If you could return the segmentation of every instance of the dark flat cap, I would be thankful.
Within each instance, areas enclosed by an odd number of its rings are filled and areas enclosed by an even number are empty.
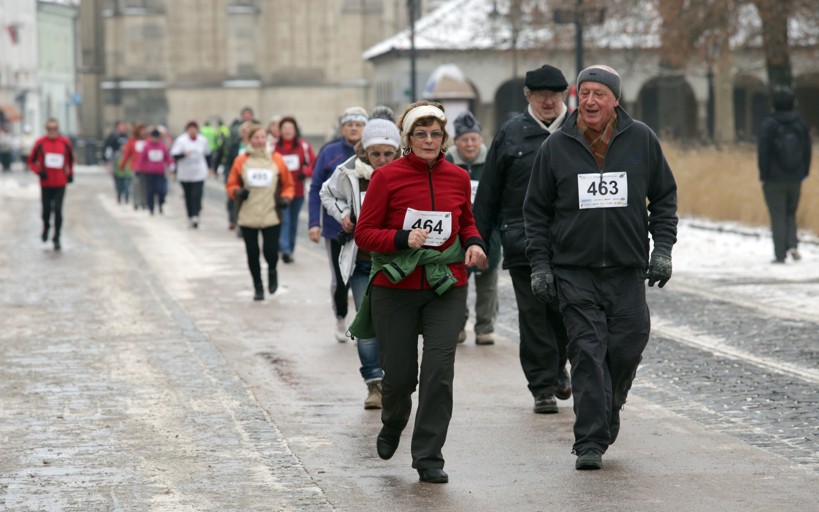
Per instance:
[[[563,74],[558,68],[548,65],[543,65],[542,67],[527,72],[525,76],[525,86],[531,91],[540,90],[563,91],[568,88],[568,84]]]

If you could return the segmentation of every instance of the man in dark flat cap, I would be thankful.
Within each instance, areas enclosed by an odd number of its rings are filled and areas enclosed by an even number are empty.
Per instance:
[[[531,393],[534,397],[534,412],[539,414],[558,413],[557,399],[567,400],[571,395],[570,379],[566,370],[566,352],[567,334],[555,300],[549,304],[542,303],[534,296],[531,286],[531,267],[525,251],[525,233],[522,207],[537,151],[550,134],[559,129],[568,113],[565,101],[568,84],[561,70],[549,65],[526,72],[524,92],[528,102],[527,111],[510,119],[498,131],[489,150],[473,207],[476,223],[490,254],[494,231],[500,231],[503,250],[503,268],[508,269],[513,282],[518,310],[521,364]]]

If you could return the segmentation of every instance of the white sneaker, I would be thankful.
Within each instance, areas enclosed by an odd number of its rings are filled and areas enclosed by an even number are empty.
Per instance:
[[[346,334],[347,328],[343,318],[337,318],[337,320],[335,332],[335,336],[336,340],[340,343],[346,343],[347,339],[348,339]]]
[[[788,254],[791,256],[794,261],[798,261],[801,260],[801,255],[796,248],[795,248],[788,250]]]

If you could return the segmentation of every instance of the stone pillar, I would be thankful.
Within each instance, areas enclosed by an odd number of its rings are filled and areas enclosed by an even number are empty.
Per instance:
[[[78,134],[86,138],[103,138],[104,133],[101,85],[105,70],[105,51],[102,12],[102,0],[83,0],[79,7],[80,11],[78,25],[78,34],[80,49],[78,68],[78,88],[82,95],[82,103],[79,107],[79,127]]]

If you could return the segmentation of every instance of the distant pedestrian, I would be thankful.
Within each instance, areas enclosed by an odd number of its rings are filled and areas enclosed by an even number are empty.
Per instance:
[[[186,210],[190,227],[195,229],[199,226],[204,184],[209,172],[207,157],[210,153],[210,148],[207,139],[199,133],[197,121],[189,121],[185,128],[186,133],[179,135],[174,142],[171,151],[171,155],[176,161],[176,168],[177,179],[182,185],[184,193]]]
[[[284,263],[292,263],[296,244],[299,215],[305,199],[305,180],[313,175],[313,167],[316,157],[311,146],[307,141],[302,139],[299,127],[295,118],[288,116],[281,119],[278,124],[278,134],[273,145],[274,152],[281,155],[289,170],[295,184],[295,194],[289,206],[282,211],[282,221],[279,248]],[[268,143],[270,143],[270,130],[268,129]]]
[[[484,270],[473,268],[468,269],[470,275],[474,275],[476,295],[475,306],[476,317],[474,328],[476,345],[490,345],[494,343],[494,324],[498,310],[498,267],[501,257],[501,244],[498,230],[494,230],[492,234],[493,240],[488,246],[489,252],[489,267]],[[488,149],[483,142],[482,127],[471,111],[464,111],[456,117],[453,124],[455,129],[454,146],[449,148],[446,154],[446,159],[464,169],[469,173],[472,186],[472,202],[485,166]],[[459,344],[466,340],[465,324],[469,316],[469,309],[467,308],[463,326],[458,337]]]
[[[120,165],[124,149],[128,141],[128,126],[126,122],[122,121],[117,121],[113,130],[106,139],[103,152],[103,161],[110,166],[109,170],[112,174],[114,179],[116,195],[118,203],[129,202],[130,183],[132,178],[132,174],[129,168],[124,168]]]
[[[263,238],[263,255],[268,264],[268,288],[271,295],[275,293],[278,287],[277,263],[278,259],[278,245],[281,223],[281,211],[288,206],[293,197],[294,187],[290,172],[280,155],[268,152],[265,128],[259,125],[251,125],[248,129],[250,147],[246,153],[236,158],[231,169],[226,187],[227,194],[237,201],[238,221],[245,244],[248,264],[254,287],[254,300],[264,300],[264,290],[260,264],[259,235]]]
[[[62,225],[62,207],[65,195],[66,185],[73,182],[74,164],[74,157],[72,145],[68,138],[60,134],[58,121],[51,117],[45,124],[46,134],[35,142],[30,153],[28,161],[29,169],[40,177],[43,226],[41,236],[43,242],[48,241],[52,211],[54,216],[54,227],[53,242],[55,251],[61,250],[60,238]]]
[[[381,459],[390,459],[395,452],[412,411],[412,395],[418,386],[418,402],[411,444],[412,464],[422,482],[448,483],[442,451],[452,414],[454,367],[457,338],[465,312],[467,267],[474,266],[485,269],[487,264],[484,246],[474,222],[470,203],[471,189],[468,175],[460,168],[446,161],[444,148],[448,139],[445,114],[440,103],[422,101],[408,105],[399,120],[404,156],[379,169],[373,174],[355,231],[355,241],[359,248],[371,253],[373,268],[367,305],[363,304],[350,330],[356,337],[371,337],[370,331],[379,339],[384,376],[382,383],[382,428],[376,440],[377,453]],[[424,335],[419,379],[418,334]]]
[[[672,275],[671,251],[677,236],[677,197],[675,180],[656,135],[644,124],[631,118],[620,106],[621,76],[609,66],[592,66],[581,71],[577,78],[579,106],[538,150],[524,204],[526,252],[531,263],[531,289],[536,298],[550,304],[557,296],[570,339],[568,349],[571,362],[575,412],[573,453],[577,455],[575,466],[578,470],[601,469],[602,456],[615,441],[620,429],[620,411],[625,403],[650,336],[650,319],[644,281],[662,288]],[[649,255],[649,236],[654,250]]]
[[[154,212],[155,199],[157,200],[159,213],[163,213],[163,208],[167,192],[167,181],[166,174],[173,163],[170,153],[162,138],[162,134],[158,128],[154,128],[150,134],[150,138],[140,156],[139,166],[143,171],[146,181],[146,198],[147,208],[152,216]]]
[[[525,252],[525,233],[522,207],[538,149],[548,137],[560,130],[569,113],[565,101],[568,83],[560,70],[548,64],[526,72],[523,93],[527,101],[527,109],[503,124],[496,134],[490,147],[475,199],[474,207],[476,223],[484,240],[488,241],[490,258],[500,234],[503,251],[502,268],[508,269],[514,290],[518,313],[520,363],[530,392],[534,398],[533,412],[537,414],[558,414],[558,399],[565,400],[571,398],[572,388],[566,365],[568,335],[556,300],[545,305],[533,295],[531,285],[532,268]]]
[[[368,120],[367,111],[360,107],[350,107],[343,112],[339,119],[341,130],[341,138],[327,144],[321,149],[313,169],[313,175],[309,192],[309,239],[317,244],[324,238],[331,271],[331,291],[333,310],[335,314],[335,339],[342,344],[347,341],[345,319],[348,312],[349,286],[345,285],[338,263],[341,246],[338,241],[338,234],[341,230],[341,226],[322,206],[319,192],[323,184],[335,171],[337,167],[355,154],[355,146],[361,139],[361,133]]]
[[[3,172],[10,172],[14,147],[15,145],[15,138],[8,127],[0,124],[0,164]]]
[[[795,261],[799,260],[796,214],[800,198],[802,181],[808,176],[812,154],[812,147],[809,131],[800,113],[794,110],[795,97],[789,88],[774,89],[772,100],[774,111],[762,123],[758,140],[758,158],[759,174],[767,207],[770,215],[775,257],[773,263],[784,263],[788,254]]]
[[[371,119],[364,128],[361,141],[355,145],[356,155],[340,165],[319,191],[324,209],[343,226],[338,238],[341,248],[338,262],[344,284],[351,287],[357,312],[361,306],[369,282],[372,266],[370,253],[360,249],[353,239],[353,234],[373,172],[391,162],[398,156],[400,147],[400,134],[394,122],[384,119]],[[356,343],[361,366],[359,370],[369,391],[364,402],[364,409],[380,409],[382,405],[382,391],[381,384],[383,376],[380,361],[379,340],[373,338],[357,338]]]
[[[146,188],[145,179],[139,166],[139,157],[143,150],[146,143],[147,129],[142,123],[136,123],[133,128],[132,135],[128,140],[123,151],[122,157],[120,161],[120,169],[124,169],[123,177],[128,178],[128,173],[132,173],[132,200],[134,209],[142,208],[147,206],[146,199]]]
[[[224,181],[227,182],[231,169],[236,158],[245,154],[249,145],[248,136],[248,129],[255,124],[250,121],[244,121],[238,128],[238,137],[234,140],[229,140],[226,147],[216,158],[221,158],[221,166],[224,170]],[[228,219],[228,229],[232,230],[236,229],[236,221],[237,215],[235,201],[228,195],[226,203],[226,208]]]

